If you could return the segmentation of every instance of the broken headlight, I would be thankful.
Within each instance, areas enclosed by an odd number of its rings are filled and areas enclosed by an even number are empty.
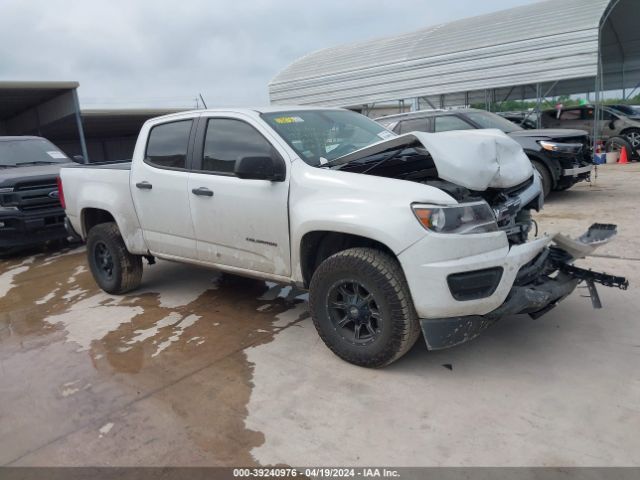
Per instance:
[[[428,230],[438,233],[463,234],[471,234],[491,232],[498,230],[498,226],[493,212],[487,202],[483,201],[467,203],[452,206],[435,206],[420,204],[413,204],[412,209],[419,222]]]

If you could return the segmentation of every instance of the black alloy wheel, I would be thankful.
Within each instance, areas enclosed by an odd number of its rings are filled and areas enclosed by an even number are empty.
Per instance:
[[[98,268],[97,271],[100,275],[105,277],[105,280],[111,280],[113,276],[113,272],[114,266],[113,258],[108,248],[104,242],[96,242],[94,249],[94,253],[95,263]]]
[[[375,342],[380,335],[383,323],[383,319],[374,295],[363,285],[355,280],[337,281],[329,290],[327,298],[327,306],[331,322],[337,333],[346,341],[354,345],[365,345]]]

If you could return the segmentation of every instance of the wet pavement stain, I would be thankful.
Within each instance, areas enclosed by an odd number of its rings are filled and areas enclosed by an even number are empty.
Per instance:
[[[0,274],[11,278],[0,301],[0,332],[1,392],[0,464],[37,465],[127,464],[132,465],[255,465],[251,450],[265,441],[262,433],[245,429],[246,407],[251,393],[253,368],[242,350],[271,341],[275,333],[307,316],[304,308],[293,308],[303,302],[302,292],[268,283],[227,275],[190,266],[161,262],[145,269],[141,290],[124,296],[112,296],[99,291],[86,267],[85,253],[81,250],[50,254],[44,253],[2,260]],[[177,285],[187,286],[188,293],[176,296],[172,290]]]

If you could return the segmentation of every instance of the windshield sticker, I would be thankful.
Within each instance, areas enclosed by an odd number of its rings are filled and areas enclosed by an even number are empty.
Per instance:
[[[274,119],[275,122],[279,124],[303,123],[304,121],[301,117],[295,116],[289,116],[285,117],[278,117]]]
[[[57,151],[47,151],[47,154],[51,157],[55,159],[66,159],[67,157],[64,153]]]
[[[396,136],[394,134],[386,130],[383,130],[377,134],[379,138],[386,139]]]

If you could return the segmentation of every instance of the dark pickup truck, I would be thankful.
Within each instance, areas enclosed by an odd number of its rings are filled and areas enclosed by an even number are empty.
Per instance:
[[[454,130],[481,129],[491,128],[501,130],[520,144],[536,169],[540,173],[545,197],[553,190],[566,190],[579,181],[589,180],[593,164],[588,132],[582,130],[550,129],[526,130],[512,122],[493,113],[469,108],[470,109],[438,110],[427,110],[382,117],[375,120],[388,129],[400,134],[415,131],[431,132],[435,133]]]
[[[7,253],[16,249],[45,243],[50,241],[66,239],[69,235],[65,228],[65,215],[58,196],[57,178],[61,167],[72,162],[68,157],[49,141],[41,137],[25,136],[0,137],[0,254]]]

